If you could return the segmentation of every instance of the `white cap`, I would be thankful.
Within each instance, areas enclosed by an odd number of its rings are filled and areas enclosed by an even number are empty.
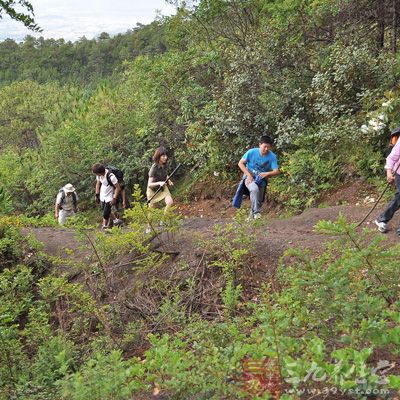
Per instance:
[[[63,188],[66,193],[73,192],[75,192],[75,189],[73,185],[69,183],[65,185],[64,188]]]

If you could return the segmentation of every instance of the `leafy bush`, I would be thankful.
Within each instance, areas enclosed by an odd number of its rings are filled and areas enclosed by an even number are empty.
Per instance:
[[[289,191],[290,198],[288,204],[293,204],[294,199],[302,199],[299,205],[311,205],[322,192],[332,187],[339,177],[340,167],[340,157],[328,154],[323,157],[321,155],[310,150],[303,149],[299,149],[292,153],[287,155],[283,169],[284,173],[288,178],[290,182]]]
[[[67,377],[59,383],[62,388],[62,398],[70,400],[85,400],[89,399],[98,400],[127,400],[131,399],[133,394],[147,387],[142,383],[143,371],[143,367],[134,359],[126,361],[123,360],[119,351],[113,351],[109,354],[96,354],[75,373]]]

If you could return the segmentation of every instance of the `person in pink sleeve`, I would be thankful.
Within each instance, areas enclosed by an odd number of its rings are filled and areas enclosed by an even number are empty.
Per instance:
[[[386,178],[389,183],[395,183],[396,191],[394,198],[390,201],[386,208],[379,216],[375,221],[379,231],[382,233],[386,233],[388,229],[387,226],[388,222],[392,219],[395,213],[400,207],[400,161],[400,140],[397,140],[386,160],[385,168],[386,172],[387,178]],[[400,132],[400,127],[399,127],[392,131],[392,136],[399,136]],[[400,237],[400,225],[396,231]]]

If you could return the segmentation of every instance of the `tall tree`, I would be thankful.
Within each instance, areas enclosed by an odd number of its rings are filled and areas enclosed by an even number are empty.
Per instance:
[[[40,31],[42,30],[36,23],[34,19],[34,12],[33,7],[31,3],[25,0],[19,0],[15,1],[11,0],[0,0],[0,19],[2,19],[4,13],[8,15],[13,19],[21,22],[29,29],[33,31]],[[17,11],[17,7],[20,7],[24,10],[21,12]]]

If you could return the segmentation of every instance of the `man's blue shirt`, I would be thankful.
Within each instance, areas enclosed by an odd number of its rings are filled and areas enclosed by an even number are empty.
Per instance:
[[[268,172],[274,170],[279,169],[277,157],[273,152],[269,150],[265,156],[261,156],[259,148],[254,148],[249,150],[244,154],[242,158],[246,161],[246,167],[253,176],[254,177],[263,172]],[[243,178],[247,177],[245,174]]]

